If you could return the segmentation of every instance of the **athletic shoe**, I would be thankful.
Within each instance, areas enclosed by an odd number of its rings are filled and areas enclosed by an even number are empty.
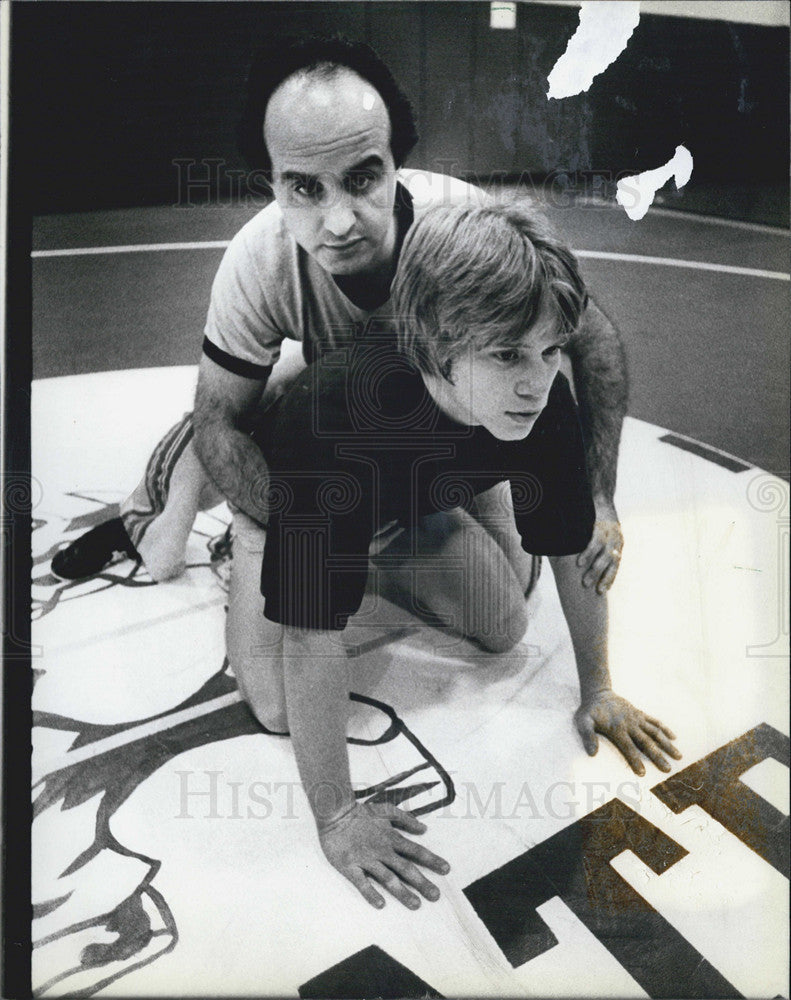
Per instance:
[[[95,575],[108,566],[125,558],[141,559],[124,527],[121,518],[117,517],[97,525],[58,552],[52,559],[51,568],[54,575],[67,580],[77,580]]]

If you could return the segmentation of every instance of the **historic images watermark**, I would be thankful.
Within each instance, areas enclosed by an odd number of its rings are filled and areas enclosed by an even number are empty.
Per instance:
[[[614,204],[619,181],[628,182],[621,185],[621,196],[629,203],[637,204],[640,198],[637,186],[628,187],[629,171],[559,169],[537,175],[525,170],[518,175],[505,171],[491,171],[482,176],[462,170],[461,164],[449,159],[437,159],[430,170],[410,168],[398,177],[399,182],[418,203],[439,184],[446,186],[445,196],[449,201],[459,176],[472,186],[471,194],[480,189],[487,202],[500,197],[512,198],[516,189],[521,196],[535,199],[554,208],[565,208],[581,202],[593,204]],[[223,157],[185,158],[172,159],[175,176],[175,198],[173,208],[219,207],[234,208],[260,206],[272,197],[269,173],[260,169],[251,170],[233,166]],[[329,199],[339,196],[339,186],[329,184],[322,193]],[[317,186],[322,182],[320,177],[315,179]]]
[[[2,479],[2,508],[0,512],[0,533],[6,568],[17,566],[20,542],[17,529],[24,519],[30,519],[42,501],[44,492],[42,484],[37,478],[26,473],[9,471]],[[19,612],[26,613],[27,598],[22,589],[13,585],[13,580],[9,579],[7,583],[8,599],[3,625],[4,657],[9,662],[43,657],[42,646],[31,644],[24,634],[17,634],[20,620]],[[24,606],[20,610],[19,601],[24,601]]]
[[[765,515],[775,514],[777,553],[775,578],[770,585],[774,590],[773,600],[768,596],[768,606],[772,605],[774,618],[773,637],[766,641],[748,646],[746,652],[748,657],[789,657],[789,595],[791,571],[789,564],[789,552],[791,544],[791,519],[789,515],[789,488],[787,483],[768,473],[761,472],[750,479],[747,488],[747,498],[751,507]]]
[[[612,798],[618,798],[639,813],[641,803],[640,786],[635,780],[626,780],[616,784],[606,781],[576,781],[558,780],[540,789],[526,781],[518,783],[501,780],[484,784],[470,781],[454,781],[456,797],[431,815],[439,819],[536,820],[548,819],[572,820],[589,814]],[[265,820],[269,819],[292,820],[310,817],[310,811],[299,781],[233,780],[220,770],[175,770],[174,818],[187,819]],[[315,794],[330,803],[340,797],[340,790],[326,782]],[[364,787],[353,783],[353,790],[360,792]]]

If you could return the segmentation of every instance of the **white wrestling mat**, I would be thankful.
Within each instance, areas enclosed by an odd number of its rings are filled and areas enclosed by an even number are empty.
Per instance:
[[[781,480],[643,422],[626,420],[617,499],[626,539],[622,568],[611,595],[611,665],[615,689],[674,729],[683,758],[667,776],[652,766],[638,779],[609,744],[589,759],[573,727],[578,692],[569,639],[548,565],[541,576],[528,635],[513,654],[485,656],[387,605],[367,603],[346,632],[354,659],[355,706],[350,731],[351,772],[360,797],[379,795],[418,812],[429,825],[423,842],[452,863],[439,900],[411,913],[392,899],[377,913],[323,860],[288,740],[261,732],[224,667],[224,595],[212,570],[207,542],[225,529],[227,509],[198,517],[183,578],[157,586],[129,560],[77,585],[50,576],[49,560],[59,547],[108,515],[134,485],[158,437],[190,406],[196,369],[170,367],[47,380],[33,384],[35,727],[34,731],[33,972],[36,996],[521,997],[788,997],[788,488]]]

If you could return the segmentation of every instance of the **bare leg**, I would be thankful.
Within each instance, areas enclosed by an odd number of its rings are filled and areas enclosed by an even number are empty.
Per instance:
[[[226,622],[226,644],[229,661],[243,696],[260,722],[270,731],[283,732],[287,730],[282,654],[282,626],[269,622],[263,615],[264,600],[260,591],[261,571],[266,532],[243,513],[237,512],[233,519],[233,559],[229,595],[229,607]]]
[[[407,605],[420,613],[434,616],[457,633],[471,637],[490,652],[506,652],[519,642],[528,626],[524,591],[531,578],[532,558],[522,551],[513,524],[510,496],[482,495],[475,509],[487,526],[462,510],[426,517],[417,534],[417,555],[412,553],[408,532],[402,531],[380,551],[375,542],[370,555],[382,590],[396,589]],[[234,552],[226,629],[227,654],[242,694],[259,721],[272,732],[288,731],[283,666],[282,627],[264,619],[260,580],[266,532],[239,511],[234,516]],[[515,567],[507,559],[506,550],[513,551]]]
[[[422,518],[414,537],[406,530],[372,560],[378,574],[378,585],[385,595],[392,596],[420,615],[433,617],[452,630],[473,640],[491,652],[504,652],[514,647],[523,637],[528,625],[525,592],[531,582],[533,558],[523,551],[514,526],[509,492],[505,497],[502,485],[476,498],[474,516],[459,508]]]
[[[193,445],[193,430],[191,414],[187,414],[158,444],[149,460],[144,477],[131,495],[121,506],[121,516],[126,530],[153,579],[160,581],[178,576],[184,570],[186,545],[198,511],[210,509],[223,501],[223,495],[214,485],[198,458]],[[285,391],[304,366],[301,342],[285,340],[281,348],[281,356],[274,368],[261,399],[260,407],[265,410]]]
[[[162,441],[153,454],[143,480],[121,507],[121,516],[125,527],[152,578],[158,582],[181,575],[185,567],[185,552],[188,539],[198,512],[217,506],[224,498],[210,480],[194,450],[191,415],[187,415]]]
[[[471,514],[488,532],[503,552],[517,579],[524,595],[535,580],[534,557],[522,548],[521,538],[516,530],[510,486],[508,482],[501,482],[487,491],[474,496]]]

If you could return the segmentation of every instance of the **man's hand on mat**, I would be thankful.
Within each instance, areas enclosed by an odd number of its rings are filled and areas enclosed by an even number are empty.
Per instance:
[[[608,590],[614,581],[620,565],[624,542],[624,538],[613,503],[598,497],[595,502],[596,519],[592,536],[587,548],[577,557],[577,565],[583,569],[582,583],[584,587],[592,587],[595,583],[598,594],[603,594]]]
[[[635,773],[641,776],[646,773],[641,753],[648,757],[661,771],[669,771],[671,766],[665,755],[680,760],[681,754],[671,741],[676,739],[671,730],[657,719],[642,712],[625,699],[610,690],[604,690],[595,694],[580,706],[575,715],[575,722],[586,750],[592,757],[598,750],[597,733],[607,737],[621,752]]]
[[[399,829],[411,834],[422,834],[427,827],[408,813],[388,803],[357,803],[340,816],[319,827],[319,837],[322,848],[330,863],[356,887],[367,901],[377,908],[384,906],[384,900],[371,881],[377,882],[408,908],[418,909],[421,899],[410,889],[415,889],[427,899],[433,901],[439,897],[439,889],[421,873],[418,864],[439,874],[446,874],[450,867],[446,861],[399,833]]]

